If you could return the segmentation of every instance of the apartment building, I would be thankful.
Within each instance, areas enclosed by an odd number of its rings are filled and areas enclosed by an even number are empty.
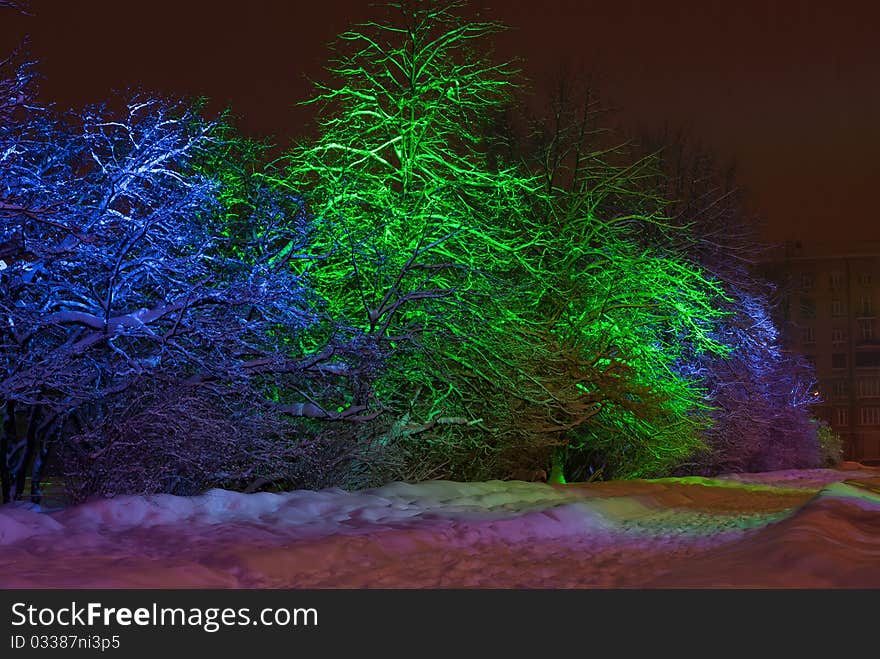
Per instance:
[[[794,242],[787,244],[769,257],[762,267],[763,273],[778,285],[780,297],[780,327],[784,349],[802,354],[814,364],[822,402],[815,406],[815,415],[826,420],[845,439],[845,459],[867,462],[880,461],[880,324],[877,319],[880,308],[880,242],[868,242],[852,246],[836,246],[832,244],[809,246]]]

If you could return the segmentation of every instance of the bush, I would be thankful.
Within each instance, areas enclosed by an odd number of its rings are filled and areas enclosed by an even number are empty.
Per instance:
[[[194,391],[186,388],[145,385],[138,396],[129,398],[127,406],[110,407],[92,414],[88,424],[61,444],[59,463],[67,494],[74,503],[96,496],[105,497],[127,494],[145,495],[167,493],[184,496],[194,495],[214,487],[242,490],[254,489],[254,484],[296,480],[295,466],[309,453],[308,442],[301,441],[293,424],[266,413],[251,401],[227,392]]]
[[[826,467],[833,467],[839,465],[843,458],[843,451],[844,447],[842,437],[829,426],[826,422],[818,421],[816,434],[819,445],[821,464]]]

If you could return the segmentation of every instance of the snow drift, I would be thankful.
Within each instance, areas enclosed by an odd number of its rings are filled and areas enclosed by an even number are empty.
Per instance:
[[[405,588],[768,587],[867,588],[880,586],[880,470],[855,466],[845,470],[814,470],[726,476],[718,479],[688,478],[564,485],[515,482],[458,483],[441,481],[416,484],[395,483],[373,490],[354,492],[335,490],[245,494],[216,490],[188,498],[167,495],[113,498],[49,512],[30,505],[0,506],[0,586],[7,588]]]

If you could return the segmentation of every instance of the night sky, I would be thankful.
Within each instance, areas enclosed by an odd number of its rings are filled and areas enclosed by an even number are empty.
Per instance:
[[[607,103],[620,108],[619,121],[633,131],[685,127],[696,140],[737,165],[739,179],[750,192],[752,208],[765,218],[767,239],[801,238],[808,241],[880,239],[872,197],[880,190],[880,49],[877,36],[880,2],[677,1],[673,2],[479,0],[471,9],[513,27],[494,44],[499,58],[522,57],[521,68],[538,89],[562,69],[595,79]],[[64,107],[102,101],[113,90],[135,86],[168,94],[210,96],[216,108],[231,106],[246,134],[273,137],[281,145],[305,133],[309,111],[292,105],[311,96],[310,78],[320,78],[330,53],[326,45],[351,24],[383,16],[385,9],[360,0],[323,0],[319,2],[248,0],[233,3],[219,0],[83,1],[31,0],[32,17],[0,12],[0,46],[4,54],[25,35],[30,35],[30,56],[40,61],[42,97]]]

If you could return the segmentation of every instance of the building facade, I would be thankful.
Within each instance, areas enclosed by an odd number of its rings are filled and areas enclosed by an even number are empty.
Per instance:
[[[845,459],[866,462],[880,461],[880,326],[877,315],[880,310],[880,243],[864,243],[855,247],[805,246],[799,243],[790,243],[769,258],[763,269],[766,276],[777,284],[780,297],[780,327],[784,349],[799,353],[814,365],[821,402],[813,409],[816,416],[827,421],[845,441]]]

